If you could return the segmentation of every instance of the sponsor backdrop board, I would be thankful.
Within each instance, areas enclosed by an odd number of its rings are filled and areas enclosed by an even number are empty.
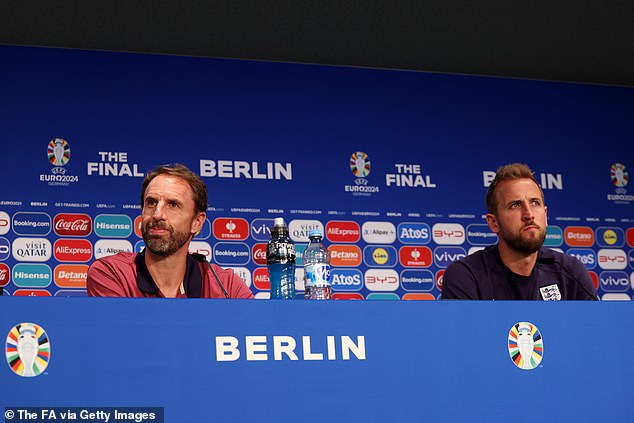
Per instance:
[[[136,413],[162,409],[165,422],[486,422],[507,420],[510,414],[513,422],[604,422],[631,421],[631,394],[634,388],[634,369],[631,364],[632,338],[626,335],[634,315],[629,302],[566,302],[555,306],[545,302],[397,302],[393,301],[323,302],[236,300],[159,300],[56,298],[0,298],[0,335],[5,342],[7,361],[0,366],[3,410],[17,414],[28,406],[41,417],[42,409],[77,410],[77,419],[36,420],[50,422],[89,421],[80,417],[81,410],[92,406],[93,412],[137,406]],[[30,333],[39,343],[29,350],[29,338]],[[24,422],[28,419],[5,418],[5,422]],[[159,419],[139,418],[135,422],[155,422]],[[36,366],[23,366],[37,356]]]
[[[262,252],[274,217],[283,216],[301,253],[305,248],[309,229],[321,228],[332,255],[334,292],[341,299],[436,299],[440,297],[443,271],[451,261],[497,241],[483,221],[485,191],[498,165],[521,160],[532,167],[545,192],[549,213],[547,245],[577,257],[588,267],[603,299],[631,299],[634,292],[634,198],[628,176],[634,164],[634,88],[384,70],[173,56],[0,46],[4,65],[0,70],[3,97],[1,134],[5,149],[0,197],[0,282],[7,295],[85,296],[85,271],[93,259],[119,251],[139,251],[143,246],[139,230],[139,190],[144,173],[160,163],[182,162],[201,175],[211,191],[207,223],[191,247],[222,266],[235,268],[259,298],[268,296],[268,277]],[[300,296],[303,284],[301,265],[297,273]]]

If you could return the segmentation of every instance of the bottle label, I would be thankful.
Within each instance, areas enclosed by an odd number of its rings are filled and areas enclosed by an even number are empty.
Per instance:
[[[295,247],[292,242],[272,242],[274,241],[268,243],[267,248],[267,263],[283,263],[290,262],[294,263],[296,256]]]
[[[305,287],[321,287],[330,285],[330,278],[331,272],[330,265],[325,263],[319,263],[315,264],[305,265]]]

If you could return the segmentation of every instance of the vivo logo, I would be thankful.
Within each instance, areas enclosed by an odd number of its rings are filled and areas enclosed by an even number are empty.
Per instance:
[[[629,291],[630,286],[630,282],[628,276],[626,272],[618,271],[607,271],[599,273],[599,279],[600,285],[603,290],[607,292],[625,292]]]
[[[437,247],[434,251],[434,262],[437,266],[442,268],[446,267],[453,262],[459,259],[466,257],[467,254],[463,247]]]
[[[270,229],[274,223],[274,219],[269,219],[259,218],[253,220],[250,225],[251,229],[251,235],[254,240],[259,241],[268,241],[270,238]]]

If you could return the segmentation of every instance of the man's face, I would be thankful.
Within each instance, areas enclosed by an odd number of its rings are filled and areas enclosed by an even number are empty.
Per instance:
[[[505,244],[511,249],[524,254],[532,254],[542,246],[545,239],[547,223],[547,209],[543,202],[541,190],[531,179],[515,179],[501,182],[496,189],[497,210],[495,214],[487,214],[487,221],[492,231],[498,234],[500,244]]]
[[[148,185],[145,192],[142,216],[142,224],[141,229],[146,248],[154,254],[166,257],[175,253],[183,247],[187,248],[191,236],[201,230],[205,217],[205,213],[196,211],[192,190],[188,183],[179,178],[168,175],[158,175]]]

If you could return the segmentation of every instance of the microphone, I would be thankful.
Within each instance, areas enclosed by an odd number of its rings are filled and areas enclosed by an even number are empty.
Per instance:
[[[212,273],[214,277],[221,289],[226,299],[230,299],[229,295],[212,266],[206,259],[207,258],[203,255],[198,253],[192,253],[193,258],[202,263],[206,263],[212,272]]]
[[[584,284],[579,281],[575,275],[574,275],[560,263],[556,261],[553,257],[541,257],[537,259],[537,263],[552,265],[556,264],[564,273],[576,282],[582,289],[588,295],[596,300],[598,300],[597,294],[588,290],[584,285]]]

